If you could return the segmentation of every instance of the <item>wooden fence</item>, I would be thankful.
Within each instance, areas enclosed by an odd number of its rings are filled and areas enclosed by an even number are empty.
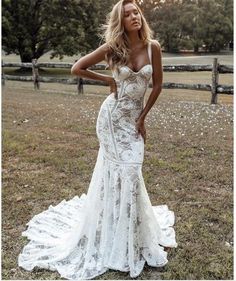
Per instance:
[[[106,85],[104,82],[95,80],[83,79],[79,77],[74,77],[69,79],[65,78],[49,77],[44,77],[39,75],[38,68],[62,68],[71,69],[73,63],[37,63],[37,60],[33,59],[31,63],[6,63],[2,62],[2,85],[5,85],[5,80],[29,82],[33,81],[34,89],[40,89],[40,82],[49,83],[57,83],[72,84],[76,84],[78,93],[83,93],[83,85]],[[211,91],[211,104],[217,104],[217,94],[226,94],[233,95],[233,85],[222,85],[218,84],[219,78],[219,74],[233,73],[233,65],[227,65],[219,64],[217,58],[213,58],[213,62],[212,65],[188,64],[166,65],[163,66],[163,72],[187,72],[208,71],[212,71],[212,78],[211,84],[193,84],[177,83],[167,82],[163,83],[162,88],[171,89],[187,89],[194,90]],[[23,76],[5,75],[3,69],[5,67],[17,67],[32,68],[32,76]],[[88,69],[95,70],[105,70],[105,64],[96,64]],[[150,82],[150,87],[152,86]]]

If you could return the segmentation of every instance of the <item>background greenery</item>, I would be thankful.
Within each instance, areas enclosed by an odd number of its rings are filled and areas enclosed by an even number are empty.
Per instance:
[[[20,56],[22,62],[31,62],[32,58],[38,59],[44,54],[51,50],[51,57],[57,56],[61,58],[65,55],[71,56],[77,54],[84,54],[96,48],[102,42],[100,26],[105,23],[108,12],[117,1],[113,0],[98,0],[94,1],[90,0],[23,0],[19,1],[11,0],[2,0],[2,40],[3,50],[8,54],[14,53]],[[145,0],[137,0],[149,23],[154,32],[154,36],[160,43],[163,48],[168,52],[176,52],[183,49],[191,49],[197,52],[201,50],[212,52],[218,51],[226,46],[233,41],[233,0]]]

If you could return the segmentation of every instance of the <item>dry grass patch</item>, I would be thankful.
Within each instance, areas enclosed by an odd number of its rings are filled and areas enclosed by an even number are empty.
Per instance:
[[[158,204],[166,204],[176,213],[176,222],[175,226],[178,248],[171,250],[168,257],[170,262],[163,268],[158,269],[146,266],[143,272],[137,279],[233,279],[233,198],[232,194],[233,178],[233,109],[232,105],[224,104],[224,100],[218,105],[209,105],[209,99],[201,99],[201,93],[189,93],[182,91],[164,90],[146,119],[147,139],[143,169],[146,187],[153,205]],[[17,257],[27,240],[20,236],[26,224],[32,216],[61,201],[86,192],[88,187],[96,160],[99,145],[95,129],[97,114],[109,88],[99,88],[100,94],[92,94],[96,89],[91,87],[86,95],[62,94],[57,84],[56,93],[36,92],[32,91],[32,85],[8,81],[3,92],[3,164],[2,221],[3,233],[2,240],[3,258],[2,279],[60,279],[59,273],[36,269],[30,273],[17,266]],[[129,274],[111,270],[97,279],[130,279]]]

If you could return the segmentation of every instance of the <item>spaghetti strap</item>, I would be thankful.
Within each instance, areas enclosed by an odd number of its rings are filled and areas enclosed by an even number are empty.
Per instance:
[[[152,53],[151,46],[151,42],[148,42],[148,54],[150,62],[151,66],[152,64]]]

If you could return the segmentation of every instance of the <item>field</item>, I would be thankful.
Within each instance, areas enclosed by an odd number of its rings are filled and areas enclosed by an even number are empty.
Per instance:
[[[147,138],[143,168],[143,174],[147,190],[153,205],[166,204],[175,212],[176,217],[175,228],[178,247],[170,250],[168,256],[169,262],[165,267],[157,269],[147,266],[137,279],[145,280],[166,279],[212,279],[233,279],[233,96],[219,95],[218,105],[209,105],[210,93],[194,91],[164,89],[146,118]],[[87,191],[96,159],[99,145],[95,130],[96,119],[99,109],[109,90],[107,87],[85,86],[85,94],[81,95],[76,94],[75,85],[70,86],[55,84],[41,84],[41,91],[34,91],[31,83],[24,83],[7,81],[3,89],[2,104],[3,159],[2,170],[3,187],[2,192],[2,279],[38,279],[45,280],[60,279],[59,273],[39,269],[29,272],[17,267],[17,257],[27,240],[20,236],[26,224],[33,216],[64,199],[68,200]],[[198,73],[185,78],[183,74],[169,74],[165,76],[166,81],[179,81],[183,78],[193,81],[197,80],[209,82],[209,73]],[[130,279],[129,274],[111,270],[98,278],[103,280],[118,279]],[[222,83],[232,85],[232,75],[222,75]]]

